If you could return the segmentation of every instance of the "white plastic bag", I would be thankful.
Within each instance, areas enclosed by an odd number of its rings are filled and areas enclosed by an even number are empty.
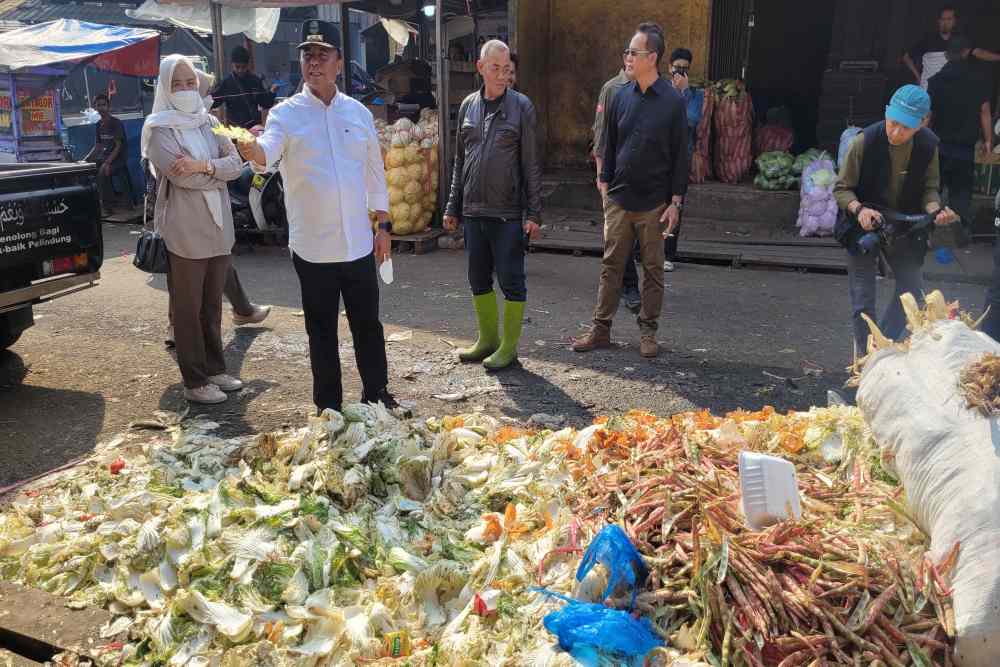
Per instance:
[[[905,488],[907,501],[917,523],[931,538],[930,557],[939,563],[958,542],[961,550],[951,579],[956,627],[956,662],[965,667],[992,667],[1000,664],[1000,418],[988,419],[967,408],[958,384],[961,370],[987,352],[1000,353],[1000,343],[958,321],[941,320],[915,332],[907,352],[889,348],[875,353],[864,365],[857,401],[877,441]]]

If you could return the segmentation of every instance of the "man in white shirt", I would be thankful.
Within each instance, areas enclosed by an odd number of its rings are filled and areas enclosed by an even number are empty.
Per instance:
[[[289,225],[289,245],[300,282],[313,376],[314,402],[320,412],[328,408],[341,410],[343,402],[338,335],[339,299],[343,297],[363,386],[362,402],[381,402],[391,409],[400,407],[388,390],[388,375],[383,328],[378,316],[379,300],[376,266],[390,257],[387,187],[382,159],[372,115],[361,103],[338,91],[336,80],[343,67],[338,28],[327,22],[309,19],[303,26],[303,40],[299,47],[304,83],[302,91],[272,109],[261,137],[238,145],[242,155],[258,167],[271,168],[280,161]],[[370,208],[377,213],[378,231],[373,237],[367,213]]]

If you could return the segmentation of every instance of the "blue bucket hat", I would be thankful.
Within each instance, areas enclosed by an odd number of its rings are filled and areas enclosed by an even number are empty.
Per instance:
[[[895,92],[886,108],[886,118],[900,123],[911,129],[919,127],[923,120],[931,112],[931,99],[924,89],[917,85],[909,84],[901,87]]]

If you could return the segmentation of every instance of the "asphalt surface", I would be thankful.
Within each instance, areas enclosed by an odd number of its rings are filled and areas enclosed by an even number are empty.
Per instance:
[[[574,426],[588,423],[596,416],[638,408],[665,415],[698,407],[718,412],[771,405],[783,411],[825,404],[828,390],[845,384],[851,349],[846,276],[738,269],[685,264],[667,276],[667,291],[659,335],[663,350],[655,361],[638,355],[639,331],[633,316],[621,307],[612,333],[618,347],[582,355],[569,350],[569,340],[588,324],[594,306],[599,273],[598,258],[536,253],[528,256],[528,304],[520,350],[521,368],[489,376],[480,366],[458,364],[453,349],[473,340],[476,332],[462,253],[440,250],[423,256],[395,255],[396,282],[381,293],[393,393],[420,417],[479,410],[523,420],[542,412]],[[164,279],[143,274],[130,265],[138,227],[105,225],[106,261],[100,286],[36,308],[37,325],[0,359],[0,488],[74,460],[157,410],[180,411],[187,408],[174,358],[163,345],[167,306]],[[276,306],[263,326],[234,328],[225,307],[226,351],[230,372],[244,379],[247,388],[220,406],[192,408],[192,414],[208,414],[232,435],[301,426],[311,410],[311,377],[297,280],[286,251],[267,247],[234,258],[244,285],[254,301]],[[346,397],[356,399],[361,393],[345,318],[341,341]],[[931,283],[976,312],[982,307],[982,287]],[[888,298],[890,283],[880,285],[881,304]]]

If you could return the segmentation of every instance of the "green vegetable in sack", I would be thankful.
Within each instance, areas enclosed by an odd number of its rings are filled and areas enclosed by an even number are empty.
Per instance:
[[[802,172],[813,162],[819,159],[832,159],[827,152],[816,148],[811,148],[798,156],[793,163],[792,170],[794,174],[801,176]]]
[[[759,170],[765,177],[772,180],[786,175],[790,172],[796,159],[789,153],[782,151],[773,151],[761,154],[757,159],[756,163]]]

